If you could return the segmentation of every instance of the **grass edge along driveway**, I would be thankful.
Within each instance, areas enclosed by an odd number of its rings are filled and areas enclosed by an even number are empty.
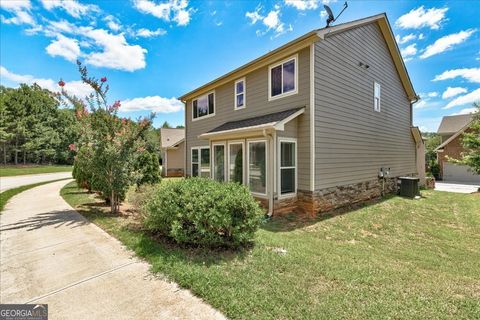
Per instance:
[[[33,184],[26,185],[15,188],[9,189],[1,193],[0,194],[0,214],[2,213],[8,201],[9,200],[14,196],[22,192],[35,187],[49,183],[51,183],[63,180],[71,179],[72,178],[67,178],[65,179],[60,179],[41,182]]]
[[[15,165],[9,165],[5,166],[1,165],[0,168],[0,177],[7,177],[23,175],[36,174],[48,173],[67,172],[71,172],[73,168],[72,166],[64,165],[39,165],[41,166],[29,165],[25,166],[21,165],[13,166]]]
[[[236,252],[180,247],[161,239],[155,239],[125,217],[110,216],[92,196],[79,189],[73,181],[60,191],[65,200],[90,220],[115,237],[152,265],[152,271],[160,273],[197,295],[230,318],[237,319],[369,319],[385,318],[406,319],[480,319],[480,196],[428,191],[422,191],[423,198],[419,200],[390,197],[376,204],[368,205],[343,215],[325,216],[313,221],[300,221],[294,217],[274,220],[264,225],[258,232],[253,249]]]

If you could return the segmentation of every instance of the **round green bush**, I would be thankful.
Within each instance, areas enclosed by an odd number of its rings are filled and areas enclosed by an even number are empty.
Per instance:
[[[236,247],[245,245],[251,242],[260,223],[263,211],[245,186],[235,183],[223,183],[203,178],[190,178],[178,181],[161,183],[146,201],[144,207],[146,214],[144,222],[145,227],[155,233],[170,237],[179,243],[190,244],[213,247]]]

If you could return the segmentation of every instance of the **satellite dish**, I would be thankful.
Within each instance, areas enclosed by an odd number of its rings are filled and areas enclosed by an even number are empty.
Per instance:
[[[345,0],[344,6],[342,10],[338,15],[337,17],[334,17],[333,13],[329,6],[328,5],[324,5],[324,9],[325,9],[328,15],[326,28],[330,27],[330,25],[331,23],[336,21],[338,18],[344,11],[348,6],[348,4]]]
[[[334,21],[335,19],[332,11],[328,5],[324,5],[324,9],[325,9],[328,15],[327,23],[326,27],[329,27],[330,23]]]

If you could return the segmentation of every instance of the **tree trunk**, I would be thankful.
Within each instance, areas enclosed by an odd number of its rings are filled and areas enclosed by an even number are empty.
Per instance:
[[[111,213],[114,214],[115,212],[115,194],[113,188],[112,188],[110,200],[111,209]]]

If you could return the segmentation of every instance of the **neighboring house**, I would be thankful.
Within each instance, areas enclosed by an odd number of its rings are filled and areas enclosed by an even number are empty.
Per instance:
[[[186,115],[186,175],[191,176],[205,176],[221,181],[235,181],[247,185],[255,197],[274,214],[297,210],[312,214],[377,197],[382,193],[394,190],[397,176],[416,175],[416,142],[412,132],[412,105],[417,99],[385,13],[367,18],[312,31],[250,62],[243,66],[180,97],[185,104]],[[384,173],[387,179],[383,181],[378,177]]]
[[[162,176],[169,177],[177,177],[184,176],[185,172],[184,168],[185,164],[185,129],[180,129],[160,128],[161,142],[161,149],[163,162],[162,163]]]
[[[473,119],[473,115],[469,114],[467,115],[445,116],[442,120],[437,132],[441,137],[441,143],[435,150],[437,153],[437,157],[440,168],[440,176],[444,181],[461,182],[467,182],[480,183],[480,176],[471,171],[468,166],[456,164],[448,162],[448,158],[461,159],[462,153],[465,151],[461,143],[462,134],[469,131],[469,127]]]

